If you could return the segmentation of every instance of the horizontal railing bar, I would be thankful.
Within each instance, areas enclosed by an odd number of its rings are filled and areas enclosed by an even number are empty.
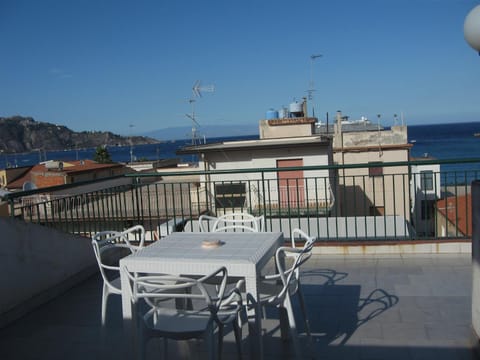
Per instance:
[[[316,170],[334,170],[343,169],[389,167],[420,165],[445,164],[472,163],[480,163],[480,158],[468,158],[470,159],[465,159],[421,160],[409,161],[389,162],[367,163],[336,165],[319,165],[303,166],[275,168],[259,168],[212,170],[203,170],[183,172],[169,172],[153,173],[127,174],[124,176],[139,178],[143,177],[162,176],[182,176],[203,175],[226,174],[249,173],[267,172],[292,171],[301,170],[305,171]]]

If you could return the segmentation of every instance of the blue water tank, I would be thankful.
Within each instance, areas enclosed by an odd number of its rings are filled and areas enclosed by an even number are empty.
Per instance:
[[[278,119],[278,111],[273,109],[271,109],[266,112],[266,118],[267,120],[274,119]]]

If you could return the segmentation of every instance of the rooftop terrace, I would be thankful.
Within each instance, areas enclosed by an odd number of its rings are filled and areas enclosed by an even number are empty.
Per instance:
[[[472,359],[471,336],[471,298],[472,274],[470,254],[439,254],[356,256],[317,255],[312,256],[303,269],[302,280],[314,337],[312,346],[308,351],[306,337],[300,334],[305,354],[317,359],[413,359]],[[0,358],[4,360],[17,359],[106,359],[121,358],[123,338],[120,296],[114,296],[110,298],[106,337],[102,348],[100,318],[102,280],[98,274],[63,294],[0,331]],[[279,335],[278,321],[270,318],[264,322],[265,359],[293,359],[290,347],[281,341]],[[173,342],[169,347],[169,359],[206,359],[203,343],[195,342],[179,345]],[[235,354],[233,335],[230,331],[226,336],[223,358],[234,358]],[[162,351],[160,343],[153,340],[148,347],[148,359],[161,358]],[[248,349],[247,342],[244,338],[244,349]],[[248,333],[244,325],[244,337]]]

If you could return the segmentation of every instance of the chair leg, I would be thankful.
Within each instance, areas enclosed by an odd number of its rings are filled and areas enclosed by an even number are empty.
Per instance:
[[[148,339],[144,334],[140,332],[141,334],[141,341],[138,341],[137,344],[140,342],[141,343],[140,346],[137,346],[138,350],[137,355],[138,353],[138,359],[143,360],[147,359],[146,358],[147,348],[149,340]]]
[[[218,359],[220,359],[222,358],[223,344],[223,333],[224,327],[222,324],[218,324],[218,332],[217,336],[218,346]]]
[[[101,317],[101,331],[100,329],[101,335],[100,333],[101,341],[101,351],[102,357],[105,357],[108,353],[108,333],[106,327],[106,310],[109,292],[108,294],[108,290],[104,284],[102,291],[102,296]]]
[[[297,359],[301,359],[301,354],[300,347],[297,330],[296,328],[296,324],[294,316],[293,309],[291,302],[290,296],[286,296],[284,301],[284,305],[288,315],[288,322],[289,320],[291,338],[294,347],[295,355]]]
[[[108,298],[109,294],[109,290],[106,284],[104,282],[102,293],[102,300],[101,319],[102,326],[103,328],[106,324],[106,315]]]
[[[209,359],[214,360],[217,358],[218,350],[215,345],[215,331],[214,326],[211,322],[208,327],[207,331],[206,340],[206,344],[208,349],[209,355]]]
[[[311,340],[311,333],[309,321],[307,313],[306,308],[305,302],[302,290],[301,291],[301,287],[299,284],[297,291],[299,299],[301,309],[302,313],[304,319],[306,332],[309,339],[310,342]]]
[[[168,340],[167,338],[163,338],[164,348],[164,359],[168,359]]]
[[[235,337],[236,344],[238,356],[238,359],[242,359],[242,334],[241,319],[237,319],[239,320],[233,322],[233,329]]]
[[[289,337],[289,332],[290,328],[288,316],[286,308],[282,306],[280,306],[279,308],[278,306],[281,335],[281,340],[284,341],[288,341]]]

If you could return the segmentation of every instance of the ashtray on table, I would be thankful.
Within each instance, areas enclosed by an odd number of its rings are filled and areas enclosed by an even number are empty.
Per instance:
[[[205,240],[203,241],[202,242],[202,247],[205,248],[215,248],[219,247],[224,244],[224,242],[220,240]]]

